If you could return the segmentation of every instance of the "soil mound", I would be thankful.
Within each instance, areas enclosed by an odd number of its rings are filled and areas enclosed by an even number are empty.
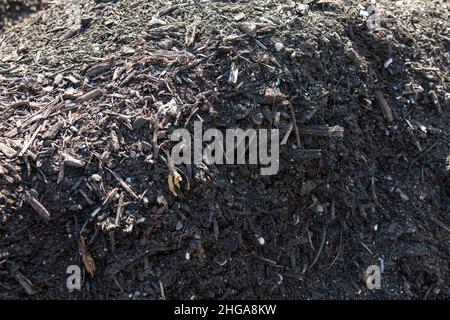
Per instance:
[[[104,1],[57,1],[0,33],[0,288],[0,298],[192,299],[417,298],[448,299],[450,210],[449,49],[446,3],[439,1],[379,1],[376,8],[356,1],[151,1],[126,0]],[[174,130],[184,128],[193,134],[195,121],[207,129],[279,129],[280,135],[279,172],[275,175],[261,176],[261,165],[239,164],[210,164],[174,165],[168,155],[175,143],[169,139]],[[362,275],[370,265],[381,267],[382,289],[369,291]],[[81,266],[84,275],[81,290],[69,291],[66,286],[69,265]]]

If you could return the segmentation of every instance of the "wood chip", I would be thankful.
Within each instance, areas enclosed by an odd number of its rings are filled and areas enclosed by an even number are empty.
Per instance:
[[[10,158],[14,157],[17,153],[16,151],[5,144],[4,143],[0,143],[0,152],[2,153],[9,158]]]
[[[39,133],[43,126],[43,124],[42,124],[38,126],[38,127],[30,138],[25,142],[23,147],[21,151],[19,152],[18,156],[21,157],[26,153],[28,149],[33,143],[38,133]]]
[[[375,92],[375,99],[382,112],[384,117],[386,121],[391,122],[394,120],[393,114],[391,109],[389,105],[382,92],[378,90],[378,91]]]
[[[55,139],[59,132],[62,128],[64,126],[64,122],[62,120],[58,120],[55,124],[46,131],[42,136],[43,139],[48,139],[52,140]]]
[[[29,191],[25,191],[24,194],[24,200],[41,216],[45,223],[48,223],[50,220],[50,214],[46,208],[41,204],[37,198],[37,193],[34,189]]]
[[[100,74],[104,73],[108,71],[114,67],[114,61],[109,61],[109,62],[97,64],[91,67],[85,72],[85,76],[89,78],[92,78]]]
[[[86,165],[85,161],[76,159],[68,154],[63,153],[64,161],[64,165],[68,167],[78,168],[82,168]]]
[[[104,93],[104,91],[100,89],[95,89],[75,99],[74,103],[78,104],[82,103],[86,101],[97,99],[103,95]]]
[[[111,130],[110,135],[110,139],[111,147],[115,152],[119,152],[120,148],[120,142],[118,137],[115,131],[113,130]]]
[[[340,126],[335,126],[331,127],[326,125],[316,125],[312,126],[304,127],[301,130],[301,134],[315,136],[319,136],[334,137],[343,138],[344,136],[344,128]]]

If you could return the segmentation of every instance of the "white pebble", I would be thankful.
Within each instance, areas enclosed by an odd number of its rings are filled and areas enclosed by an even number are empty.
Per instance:
[[[265,245],[265,239],[262,237],[258,237],[257,240],[260,245],[263,246]]]
[[[160,19],[155,16],[153,16],[150,22],[150,26],[163,26],[167,24],[166,22]]]
[[[322,205],[320,204],[319,203],[316,207],[317,214],[318,213],[323,213],[324,211],[324,209]]]
[[[98,182],[99,182],[103,179],[102,178],[101,176],[97,174],[93,174],[91,177],[93,181]]]
[[[275,48],[277,52],[281,51],[284,47],[284,45],[282,43],[278,42],[275,44]]]

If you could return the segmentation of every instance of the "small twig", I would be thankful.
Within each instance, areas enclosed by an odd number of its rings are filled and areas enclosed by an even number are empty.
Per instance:
[[[335,126],[331,127],[327,125],[312,125],[314,126],[303,127],[300,133],[304,135],[317,136],[334,137],[343,138],[344,136],[344,128],[340,126]]]
[[[33,288],[33,284],[28,278],[18,271],[16,271],[14,275],[15,278],[25,290],[28,295],[33,295],[36,293]]]
[[[442,222],[436,218],[435,218],[432,216],[430,216],[430,220],[445,230],[450,233],[450,228]]]
[[[288,140],[291,133],[294,127],[293,121],[291,121],[289,125],[289,127],[285,135],[280,143],[280,145],[286,145],[287,141]]]
[[[38,127],[31,137],[25,142],[23,147],[18,156],[21,157],[25,154],[30,146],[31,146],[35,139],[38,133],[39,133],[43,126],[43,124],[42,124],[38,126]]]
[[[311,234],[307,226],[306,229],[308,236],[309,243],[313,251],[315,251],[315,248],[312,241]]]
[[[161,280],[159,280],[159,282],[161,293],[162,300],[166,300],[166,298],[164,290],[163,284]]]
[[[139,200],[139,196],[132,190],[130,186],[113,171],[107,167],[105,165],[105,167],[116,179],[120,184],[135,200]]]
[[[114,276],[118,273],[123,270],[128,266],[138,261],[146,256],[152,256],[159,253],[169,252],[175,249],[171,247],[162,247],[154,243],[150,243],[145,249],[137,249],[133,251],[130,251],[129,255],[123,259],[120,260],[110,265],[105,269],[104,274],[107,276]]]
[[[109,192],[106,198],[101,205],[102,206],[99,206],[91,213],[89,217],[85,222],[80,230],[79,235],[82,235],[84,232],[87,226],[90,222],[94,220],[104,207],[106,207],[115,196],[118,190],[118,188],[115,188]]]
[[[122,193],[119,198],[119,202],[117,208],[116,216],[115,221],[115,225],[118,226],[119,226],[120,220],[121,219],[124,207],[123,199],[124,197],[123,193]]]
[[[391,122],[394,120],[394,119],[391,107],[389,105],[383,94],[380,90],[377,90],[375,93],[375,99],[386,121]]]
[[[314,260],[310,266],[306,268],[305,272],[306,271],[312,268],[317,262],[324,247],[326,239],[326,227],[324,224],[323,229],[323,230],[321,242],[320,246]]]
[[[434,143],[429,147],[422,151],[414,157],[415,162],[416,161],[420,159],[428,153],[436,146],[438,145],[440,141],[437,141]]]
[[[294,127],[294,131],[296,136],[297,146],[303,148],[303,146],[300,139],[300,135],[299,130],[297,125],[296,120],[294,109],[291,102],[290,104],[289,102],[289,107],[291,112],[292,122]]]
[[[89,196],[84,189],[80,188],[78,191],[83,197],[89,205],[94,205],[95,203]]]
[[[334,265],[338,258],[341,252],[342,246],[342,234],[343,236],[342,229],[340,235],[340,240],[338,252],[329,267],[330,268]]]
[[[373,252],[366,246],[368,245],[366,245],[361,241],[360,240],[361,245],[372,255],[373,255]]]

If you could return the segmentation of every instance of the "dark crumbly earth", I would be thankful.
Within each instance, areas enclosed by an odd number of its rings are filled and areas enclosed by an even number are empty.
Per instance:
[[[0,38],[0,299],[448,299],[450,295],[449,245],[450,219],[449,41],[448,10],[446,1],[378,1],[375,9],[381,25],[375,29],[367,20],[374,17],[368,1],[199,1],[195,2],[118,0],[114,1],[61,1],[52,3],[3,27]],[[261,176],[259,165],[169,165],[170,134],[179,127],[193,132],[194,121],[202,121],[203,128],[279,129],[286,143],[280,147],[280,171],[274,176]],[[368,290],[363,275],[371,264],[382,268],[381,289]],[[66,285],[68,266],[77,264],[82,270],[82,289],[69,291]],[[231,69],[238,69],[237,82],[228,81]],[[179,186],[169,184],[169,178],[183,178]],[[280,51],[275,48],[276,43],[284,44]]]

